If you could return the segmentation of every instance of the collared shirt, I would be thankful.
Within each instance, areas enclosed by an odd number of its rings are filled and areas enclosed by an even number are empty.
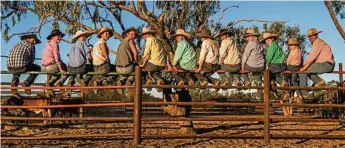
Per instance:
[[[224,64],[233,64],[231,65],[239,64],[241,61],[239,50],[236,47],[235,43],[229,37],[223,40],[222,41],[220,49],[220,58],[225,58],[224,60]]]
[[[49,40],[43,52],[42,61],[42,65],[50,65],[56,63],[60,63],[61,65],[61,60],[59,50],[59,46],[57,42]]]
[[[117,67],[118,66],[128,66],[134,63],[134,59],[133,54],[131,50],[130,43],[129,45],[130,39],[128,38],[124,38],[126,39],[123,39],[119,46],[117,50],[116,59],[115,59]]]
[[[103,55],[102,51],[100,47],[101,44],[105,44],[106,46],[107,42],[103,39],[101,38],[100,40],[96,42],[93,48],[93,52],[92,56],[93,58],[93,65],[97,65],[96,66],[104,64],[106,60],[106,55]]]
[[[306,63],[312,62],[321,63],[327,62],[334,63],[334,59],[331,47],[323,40],[319,38],[317,38],[312,44],[312,48],[310,52],[310,53],[307,58]]]
[[[246,64],[250,66],[251,67],[257,68],[259,67],[263,67],[265,63],[264,56],[264,49],[262,44],[257,41],[249,41],[246,46],[243,54],[242,61],[242,66],[244,66]]]
[[[7,62],[8,67],[13,68],[21,68],[26,66],[29,64],[33,63],[35,59],[35,46],[25,40],[22,40],[22,41],[15,45],[10,51],[10,53],[8,57]]]
[[[302,60],[302,53],[300,48],[298,46],[296,49],[290,50],[288,57],[286,61],[286,65],[299,66],[301,66]]]
[[[199,61],[198,63],[205,62],[211,64],[217,64],[218,62],[218,58],[219,54],[218,50],[219,46],[217,42],[215,40],[207,39],[202,42],[200,54]]]
[[[155,65],[160,66],[165,66],[165,55],[163,47],[160,41],[156,38],[152,36],[151,36],[146,39],[145,49],[144,52],[143,57],[149,57],[149,62]]]
[[[179,63],[182,68],[186,70],[194,70],[197,68],[196,59],[196,53],[191,45],[184,39],[185,40],[180,41],[177,43],[177,47],[175,52],[173,62],[173,66],[175,66]]]
[[[283,51],[276,42],[277,41],[272,41],[270,45],[268,46],[266,56],[266,64],[274,63],[277,64],[284,63],[285,61],[285,55]]]
[[[87,63],[87,53],[89,49],[84,41],[77,41],[77,42],[73,44],[72,48],[68,55],[69,57],[68,65],[71,67],[77,67],[83,65]]]

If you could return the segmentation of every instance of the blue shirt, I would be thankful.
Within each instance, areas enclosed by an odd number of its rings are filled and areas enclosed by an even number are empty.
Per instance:
[[[83,65],[85,65],[87,62],[87,53],[89,49],[86,45],[86,43],[82,41],[78,41],[74,44],[73,44],[72,48],[68,55],[69,57],[68,65],[71,67],[77,67]]]

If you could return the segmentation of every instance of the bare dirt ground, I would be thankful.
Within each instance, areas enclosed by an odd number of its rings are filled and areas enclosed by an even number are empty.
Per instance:
[[[3,125],[1,132],[2,136],[40,136],[55,135],[98,134],[105,133],[109,134],[122,133],[132,133],[132,123],[80,123],[64,124],[57,122],[55,123],[48,128],[48,127],[37,126],[37,123],[33,123],[29,125],[21,126],[17,126]],[[136,147],[266,147],[263,142],[263,139],[223,139],[201,138],[197,138],[193,139],[144,139],[141,144]],[[63,140],[53,140],[13,141],[3,140],[1,141],[2,147],[60,147],[135,147],[129,136],[129,139],[121,140],[113,138],[109,139],[104,138],[100,139]],[[286,123],[272,123],[271,133],[280,135],[289,134],[333,135],[345,135],[345,126],[338,123],[329,122],[321,123],[284,122]],[[256,122],[228,122],[221,121],[217,122],[203,121],[198,121],[193,123],[198,134],[252,134],[263,135],[263,125]],[[270,147],[345,147],[345,140],[321,140],[299,139],[290,139],[286,140],[282,139],[272,139]],[[143,134],[161,135],[166,134],[175,134],[179,132],[179,127],[178,122],[169,121],[161,122],[143,122]]]

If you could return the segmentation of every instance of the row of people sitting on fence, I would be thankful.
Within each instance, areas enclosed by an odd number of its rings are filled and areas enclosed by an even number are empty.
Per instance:
[[[292,83],[292,85],[297,86],[298,74],[287,75],[286,79],[282,73],[286,69],[290,71],[306,71],[311,73],[306,75],[314,82],[317,87],[321,86],[325,86],[325,81],[320,78],[317,74],[332,72],[335,64],[332,51],[329,45],[318,37],[319,31],[313,28],[307,30],[307,35],[312,44],[312,48],[308,57],[304,65],[302,65],[302,53],[297,40],[291,37],[287,42],[290,51],[287,59],[281,47],[276,43],[277,35],[270,33],[264,33],[261,40],[259,41],[260,34],[253,29],[247,29],[244,36],[248,42],[242,55],[231,38],[233,33],[223,28],[216,36],[221,38],[221,46],[211,34],[210,30],[203,29],[195,35],[202,41],[201,48],[198,60],[196,56],[197,52],[190,43],[192,35],[179,28],[175,34],[171,35],[177,43],[173,61],[171,67],[162,44],[155,36],[156,32],[146,27],[145,26],[139,35],[134,27],[126,29],[122,34],[124,38],[118,48],[115,63],[115,71],[122,75],[115,81],[113,76],[105,76],[113,70],[109,57],[109,50],[107,46],[107,41],[113,34],[113,30],[106,27],[102,27],[97,34],[98,40],[92,49],[87,47],[85,41],[91,34],[86,32],[78,31],[72,39],[73,45],[69,55],[68,66],[62,62],[60,56],[59,43],[65,34],[58,30],[53,30],[47,38],[47,44],[43,52],[42,61],[42,70],[53,76],[46,84],[46,86],[62,86],[67,78],[66,70],[72,75],[67,84],[69,86],[74,85],[75,81],[79,82],[82,86],[87,86],[92,77],[84,74],[92,69],[96,72],[104,75],[95,75],[96,79],[94,86],[114,84],[114,80],[117,85],[131,84],[135,78],[129,76],[134,70],[134,65],[138,63],[138,50],[134,40],[138,36],[142,36],[146,41],[144,51],[140,65],[144,70],[149,72],[146,76],[146,84],[150,85],[154,83],[159,84],[164,84],[164,80],[160,77],[160,71],[166,68],[171,70],[176,74],[177,84],[182,85],[186,84],[193,85],[197,81],[198,85],[206,86],[209,82],[215,85],[229,86],[233,83],[238,86],[242,85],[240,77],[241,74],[245,86],[249,86],[253,85],[246,73],[239,74],[241,70],[249,71],[255,79],[253,84],[262,85],[262,73],[266,68],[270,69],[272,75],[272,79],[284,87],[288,85],[287,81]],[[42,42],[33,34],[20,36],[22,41],[13,47],[10,52],[8,59],[8,70],[13,73],[13,79],[10,86],[17,86],[19,82],[19,75],[28,71],[40,71],[40,66],[34,64],[35,54],[35,45]],[[30,86],[34,81],[38,74],[31,74],[22,84],[22,86]],[[216,68],[218,64],[227,73],[219,73],[221,82],[210,76],[219,69]],[[177,73],[178,70],[183,70],[191,73]],[[26,89],[25,92],[30,95],[30,89]],[[302,93],[297,92],[300,98]],[[268,48],[265,50],[264,42]],[[15,89],[13,93],[18,95]],[[88,60],[92,65],[88,64]]]

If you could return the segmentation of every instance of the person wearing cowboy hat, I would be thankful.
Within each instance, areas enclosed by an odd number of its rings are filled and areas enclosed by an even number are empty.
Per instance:
[[[37,37],[35,34],[25,34],[20,37],[21,41],[14,46],[10,51],[9,55],[7,59],[7,63],[8,71],[12,73],[13,77],[11,83],[10,82],[11,87],[17,87],[19,82],[20,75],[28,71],[41,71],[41,67],[35,64],[34,65],[36,51],[35,50],[35,44],[40,44],[41,42]],[[28,77],[22,84],[23,87],[27,87],[31,85],[35,80],[37,76],[37,74],[30,74]],[[12,89],[12,94],[16,96],[20,96],[19,95],[16,89]],[[25,89],[26,94],[30,95],[31,94],[31,90],[29,89]]]
[[[237,86],[241,86],[241,83],[239,71],[241,70],[241,58],[240,53],[236,46],[234,41],[229,37],[233,35],[233,33],[226,29],[221,29],[219,33],[215,36],[220,37],[221,41],[221,45],[219,50],[220,54],[220,60],[219,58],[221,69],[225,71],[225,73],[219,73],[220,78],[223,82],[222,86],[230,86],[232,81],[233,80],[234,80]]]
[[[251,72],[255,80],[257,85],[261,85],[262,83],[262,72],[265,70],[264,49],[263,45],[259,42],[258,43],[258,38],[260,35],[255,30],[250,28],[246,30],[246,34],[244,36],[248,42],[245,48],[242,58],[241,69],[244,70]],[[251,86],[251,83],[248,74],[241,74],[242,77],[245,83],[245,86]]]
[[[68,67],[67,67],[69,74],[71,74],[70,78],[67,84],[70,87],[74,85],[76,81],[82,86],[87,86],[88,82],[90,81],[92,77],[88,75],[85,75],[83,79],[83,74],[84,74],[92,70],[92,66],[86,63],[93,61],[92,60],[91,50],[88,47],[85,42],[87,38],[92,34],[88,32],[84,32],[80,30],[76,32],[71,41],[74,43],[71,50],[68,55],[69,59],[68,63]],[[83,94],[80,96],[84,96],[85,90],[83,90],[81,94]],[[70,88],[69,93],[71,93],[71,89]]]
[[[215,86],[219,86],[220,82],[216,79],[211,77],[216,69],[218,61],[219,51],[218,53],[219,45],[214,39],[211,35],[211,34],[210,30],[203,28],[200,32],[196,34],[197,38],[198,36],[202,42],[201,47],[198,64],[198,68],[195,71],[197,79],[198,78],[200,86],[205,86],[210,82],[214,84]],[[201,70],[204,73],[200,74]]]
[[[289,71],[294,71],[292,72],[299,71],[300,68],[302,63],[302,52],[300,48],[300,45],[297,39],[295,38],[289,38],[287,42],[285,43],[288,45],[289,53],[286,62],[288,72]],[[292,86],[299,86],[298,79],[298,74],[286,74],[286,80],[290,81],[290,84],[292,84]],[[297,95],[296,99],[295,97],[297,103],[301,104],[303,102],[303,98],[301,90],[296,90]],[[288,108],[288,115],[292,115],[292,110],[291,106],[289,110]],[[292,93],[293,95],[294,91],[293,91],[289,93]],[[292,103],[291,101],[290,103]]]
[[[60,52],[59,43],[61,39],[66,35],[57,29],[54,29],[51,33],[47,38],[48,41],[46,46],[44,49],[42,59],[42,67],[43,71],[47,72],[48,75],[52,78],[46,82],[46,87],[52,86],[55,84],[58,86],[62,86],[64,82],[68,77],[66,72],[67,68],[66,64],[63,63],[60,56]],[[53,92],[51,89],[47,90],[47,94],[48,96],[53,94]],[[64,91],[64,89],[61,89],[62,94]],[[56,74],[59,73],[60,71],[60,74]]]
[[[312,29],[308,29],[307,34],[308,38],[312,45],[311,51],[306,60],[300,71],[306,71],[311,73],[303,76],[308,76],[314,83],[316,87],[322,87],[326,86],[326,84],[324,80],[317,75],[319,74],[332,72],[334,68],[335,64],[333,53],[331,47],[323,40],[318,37],[318,34],[322,31],[318,31],[314,28],[310,28]]]
[[[177,43],[177,44],[172,65],[173,67],[173,72],[176,74],[177,78],[177,84],[180,86],[184,85],[185,82],[183,78],[186,78],[188,85],[194,85],[193,75],[189,72],[191,72],[197,69],[196,58],[196,53],[192,46],[191,45],[187,40],[189,40],[193,37],[188,33],[186,32],[182,29],[178,29],[174,35],[173,33],[170,37],[175,39]],[[178,73],[178,70],[183,70],[187,72],[186,74],[182,73]]]
[[[142,32],[140,35],[141,36],[146,40],[145,47],[143,55],[143,59],[140,66],[141,67],[146,71],[148,71],[148,75],[146,76],[144,73],[144,77],[148,77],[147,78],[146,84],[148,85],[152,85],[154,80],[159,85],[163,85],[164,83],[163,79],[160,76],[160,71],[164,69],[166,64],[169,65],[167,59],[166,60],[166,56],[162,43],[153,35],[157,32],[146,27],[143,27]],[[160,89],[158,89],[158,91],[163,91]],[[152,73],[152,77],[150,78],[151,73]]]
[[[116,61],[115,59],[116,68],[116,72],[120,74],[120,76],[117,81],[117,85],[120,86],[124,84],[126,81],[126,85],[130,85],[134,82],[134,77],[132,76],[127,76],[134,72],[134,67],[137,62],[138,64],[138,51],[136,47],[136,44],[134,40],[137,36],[138,35],[137,30],[133,27],[131,27],[123,31],[122,35],[124,38],[121,42],[117,50]],[[117,89],[118,93],[121,94],[123,93],[122,89]]]
[[[109,55],[109,49],[107,45],[107,39],[108,41],[111,36],[113,36],[113,30],[108,28],[109,27],[102,27],[97,34],[97,38],[99,38],[99,39],[95,44],[92,49],[93,53],[92,60],[93,58],[93,62],[94,71],[100,74],[95,76],[96,80],[92,82],[94,86],[99,86],[101,83],[104,87],[105,86],[113,82],[113,77],[111,76],[106,77],[105,74],[111,72],[112,68],[113,65],[110,64]],[[98,93],[97,89],[93,89],[96,94]]]
[[[276,39],[278,36],[278,35],[271,33],[266,33],[268,32],[264,33],[263,32],[263,37],[261,41],[260,42],[267,45],[266,58],[266,68],[269,68],[271,75],[272,80],[273,80],[280,84],[280,86],[285,87],[288,85],[284,78],[284,74],[283,76],[282,73],[286,68],[285,60],[286,60],[284,52],[279,46],[277,43]]]

